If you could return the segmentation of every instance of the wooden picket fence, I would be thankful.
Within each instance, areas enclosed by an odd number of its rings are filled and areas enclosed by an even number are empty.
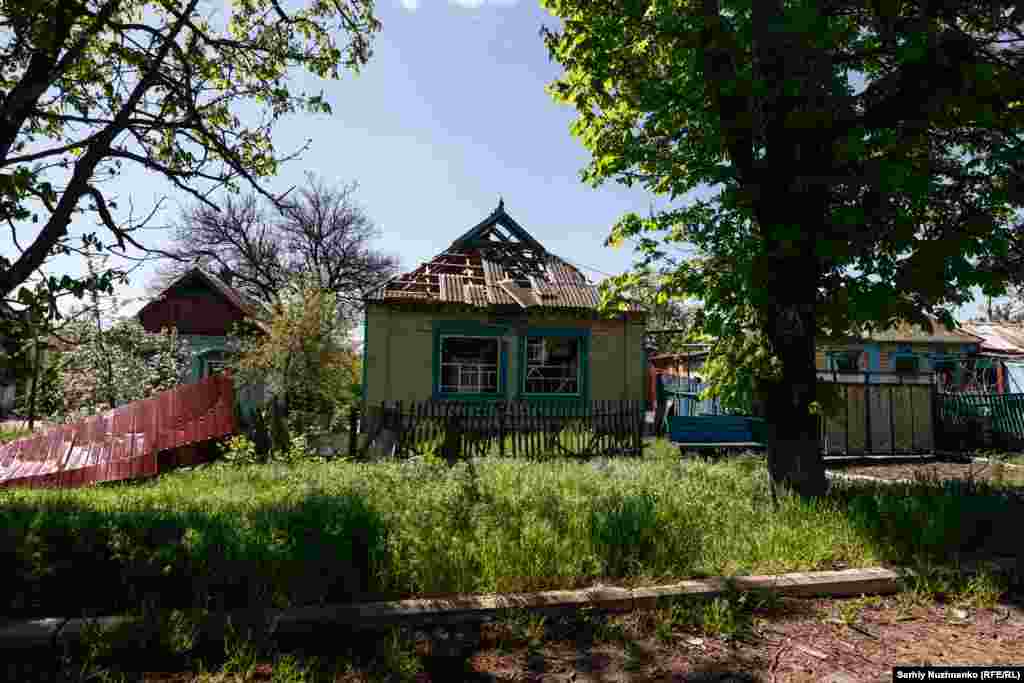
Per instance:
[[[400,458],[433,452],[450,457],[480,457],[488,455],[529,457],[566,456],[580,459],[606,455],[640,455],[645,403],[639,400],[621,401],[563,401],[512,400],[471,403],[448,401],[421,401],[417,402],[385,401],[380,406],[366,407],[364,450],[390,432],[393,440],[385,447]]]

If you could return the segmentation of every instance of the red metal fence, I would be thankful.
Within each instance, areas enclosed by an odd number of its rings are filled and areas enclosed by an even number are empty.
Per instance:
[[[191,445],[232,434],[236,429],[232,379],[226,374],[217,374],[194,384],[182,385],[156,395],[77,422],[52,429],[40,435],[23,438],[0,446],[0,487],[67,488],[93,483],[154,476],[159,472],[158,454],[172,452]]]

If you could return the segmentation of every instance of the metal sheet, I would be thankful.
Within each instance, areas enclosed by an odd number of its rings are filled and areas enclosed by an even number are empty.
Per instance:
[[[600,302],[599,290],[579,270],[564,260],[549,253],[543,264],[544,276],[530,278],[530,287],[512,292],[502,285],[508,276],[500,264],[481,258],[479,252],[473,250],[464,254],[466,261],[465,268],[471,275],[444,273],[443,269],[452,267],[451,259],[455,255],[447,252],[420,266],[409,275],[387,283],[367,297],[372,300],[405,299],[434,299],[445,302],[461,303],[483,308],[494,305],[519,305],[524,307],[596,309]],[[429,281],[412,277],[424,269],[437,265],[439,270],[438,277]],[[403,289],[412,280],[416,282],[415,289]],[[632,305],[629,310],[642,311],[640,305]]]
[[[135,402],[101,414],[91,416],[73,424],[60,426],[39,435],[22,439],[0,446],[0,486],[24,486],[38,488],[79,486],[90,483],[152,476],[158,473],[157,453],[164,450],[170,451],[231,434],[236,430],[233,384],[229,375],[214,375],[193,385],[182,385],[146,400]]]

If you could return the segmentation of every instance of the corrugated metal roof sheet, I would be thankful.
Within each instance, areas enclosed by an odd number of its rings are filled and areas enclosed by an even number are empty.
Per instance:
[[[600,297],[597,287],[592,285],[583,285],[558,284],[539,287],[539,295],[543,305],[560,307],[581,308],[598,308],[600,301]]]
[[[544,264],[543,277],[529,277],[530,287],[524,287],[510,280],[501,265],[482,258],[475,252],[466,254],[467,265],[453,263],[452,254],[446,251],[408,274],[404,280],[396,279],[377,288],[367,295],[368,301],[409,300],[434,300],[483,307],[491,305],[519,305],[525,308],[534,307],[596,309],[600,302],[599,290],[574,267],[556,256],[549,254]],[[631,310],[642,311],[642,307],[635,305]],[[457,272],[437,272],[446,268]]]
[[[984,352],[1006,354],[1011,355],[1020,354],[1024,355],[1024,323],[996,322],[969,322],[963,324],[964,330],[982,338],[981,349]]]
[[[589,284],[586,278],[575,267],[559,258],[552,255],[545,264],[545,269],[548,281],[557,285],[584,285]]]
[[[463,290],[463,301],[471,305],[481,307],[485,307],[489,305],[489,301],[487,288],[482,285],[471,284],[473,285],[464,285]]]
[[[434,300],[483,307],[498,305],[518,305],[524,308],[563,308],[595,310],[600,304],[599,290],[573,265],[547,251],[505,213],[502,204],[489,217],[458,239],[445,251],[408,273],[394,278],[366,295],[367,301],[414,300]],[[501,263],[508,263],[528,278],[529,286],[511,279],[509,272]],[[501,257],[507,260],[499,263],[482,256],[481,249],[490,256],[493,249],[501,249],[502,245],[510,245]],[[493,239],[496,226],[503,226],[510,232],[499,240]],[[634,304],[630,310],[640,312],[645,309]]]
[[[0,487],[23,486],[34,488],[67,487],[157,475],[158,471],[157,453],[173,451],[187,445],[231,434],[236,430],[232,379],[226,375],[215,375],[195,384],[183,385],[142,401],[137,401],[69,425],[62,426],[0,446]]]
[[[933,332],[929,332],[921,326],[903,322],[886,329],[873,332],[863,335],[866,340],[878,342],[961,343],[979,343],[982,338],[962,330],[949,330],[937,320],[933,320],[934,328]]]

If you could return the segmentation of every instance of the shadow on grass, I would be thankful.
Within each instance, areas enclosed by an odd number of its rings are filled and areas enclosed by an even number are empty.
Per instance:
[[[1020,562],[1024,557],[1024,545],[1020,541],[1020,524],[1024,517],[1024,500],[1018,498],[1015,488],[978,481],[926,479],[921,478],[915,482],[890,484],[856,481],[833,481],[828,496],[841,507],[859,534],[870,541],[886,561],[896,564],[951,564],[961,559],[993,557],[1011,557]]]
[[[67,498],[51,500],[44,505],[8,500],[0,508],[0,555],[9,559],[0,566],[0,581],[5,589],[0,598],[0,611],[10,618],[107,615],[138,609],[143,605],[155,608],[230,609],[258,606],[282,606],[377,599],[379,587],[374,583],[385,554],[385,524],[364,499],[354,495],[331,496],[310,495],[297,505],[281,504],[243,508],[224,506],[215,513],[187,505],[174,509],[99,510]]]

